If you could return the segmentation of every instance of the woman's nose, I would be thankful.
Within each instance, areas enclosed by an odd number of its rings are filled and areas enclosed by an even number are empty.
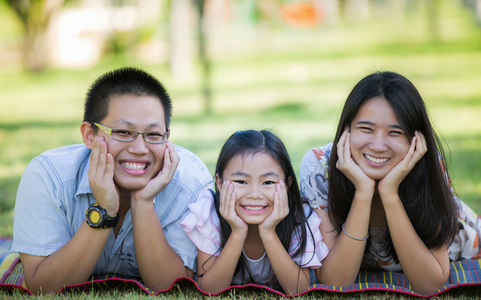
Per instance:
[[[378,134],[374,134],[370,144],[370,147],[373,151],[380,152],[386,151],[388,148],[387,142],[385,138],[381,133],[376,133]]]

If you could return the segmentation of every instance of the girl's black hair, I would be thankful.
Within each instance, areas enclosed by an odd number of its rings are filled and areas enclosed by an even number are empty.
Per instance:
[[[416,232],[428,248],[437,249],[451,242],[455,236],[457,223],[457,206],[450,185],[444,153],[441,142],[432,127],[422,98],[418,91],[408,79],[394,72],[376,72],[364,78],[356,84],[347,99],[341,114],[329,163],[329,194],[330,218],[339,235],[341,230],[341,225],[346,221],[354,196],[355,190],[354,186],[343,173],[336,168],[338,157],[336,146],[345,128],[349,126],[363,104],[368,100],[374,97],[382,97],[388,101],[408,139],[411,140],[417,130],[425,135],[428,150],[402,182],[399,187],[399,195],[408,216]],[[383,247],[395,261],[399,262],[388,230]],[[368,252],[370,240],[365,250]]]
[[[236,157],[256,154],[261,152],[269,154],[278,164],[282,169],[285,175],[283,179],[287,187],[289,214],[276,226],[276,232],[284,248],[288,251],[291,242],[291,238],[295,231],[301,238],[298,243],[296,252],[291,256],[294,257],[304,252],[306,247],[306,241],[307,237],[306,226],[311,231],[307,223],[307,216],[305,216],[295,173],[285,146],[279,138],[269,131],[245,130],[247,131],[237,131],[228,138],[221,150],[217,163],[215,173],[222,179],[223,173],[231,160]],[[223,249],[232,231],[230,225],[221,215],[219,211],[220,201],[220,193],[216,185],[215,189],[214,198],[215,209],[220,220],[221,245],[219,251]],[[243,279],[247,273],[253,283],[253,280],[244,255],[242,255],[237,265],[234,276],[240,273]],[[282,290],[275,276],[267,283],[257,283],[267,285],[278,290]]]

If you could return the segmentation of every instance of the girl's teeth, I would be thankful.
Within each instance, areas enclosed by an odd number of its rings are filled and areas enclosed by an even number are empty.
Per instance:
[[[252,210],[257,211],[263,209],[263,207],[250,207],[246,206],[245,208],[249,210]]]
[[[372,157],[372,156],[366,154],[365,157],[369,160],[375,163],[384,163],[388,161],[390,159],[386,158],[380,159]]]
[[[122,166],[128,169],[137,170],[141,170],[145,169],[146,165],[145,163],[135,163],[126,162],[122,163]]]

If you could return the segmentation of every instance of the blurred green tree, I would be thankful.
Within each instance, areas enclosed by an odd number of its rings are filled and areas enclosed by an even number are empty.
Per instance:
[[[24,30],[23,55],[26,69],[31,72],[40,72],[45,68],[47,61],[47,29],[52,16],[56,12],[63,6],[65,0],[6,0],[6,2],[14,11],[20,20]]]

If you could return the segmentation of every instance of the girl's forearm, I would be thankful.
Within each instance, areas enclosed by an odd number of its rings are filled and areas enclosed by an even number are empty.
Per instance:
[[[268,234],[260,234],[268,257],[277,279],[286,294],[297,294],[305,290],[309,287],[310,280],[308,268],[303,268],[295,263],[284,248],[276,233],[274,232]]]
[[[198,272],[199,276],[198,282],[204,292],[216,293],[230,286],[232,281],[237,264],[241,256],[245,238],[232,233],[229,238],[225,246],[220,253],[220,255],[214,259],[206,254],[205,253],[199,254],[199,261]]]

